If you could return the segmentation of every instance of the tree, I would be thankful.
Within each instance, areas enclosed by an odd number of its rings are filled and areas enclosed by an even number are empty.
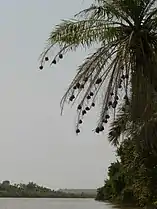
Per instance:
[[[97,201],[101,200],[105,200],[104,191],[104,187],[101,187],[97,189],[97,193],[96,200],[99,200]]]
[[[141,149],[141,147],[148,147],[148,149],[156,155],[157,153],[157,146],[156,142],[157,136],[157,98],[155,95],[153,98],[152,109],[154,109],[151,117],[144,123],[137,121],[133,121],[131,117],[131,109],[132,101],[130,101],[131,106],[130,104],[127,108],[123,106],[117,111],[117,114],[115,120],[110,124],[110,128],[108,136],[109,141],[115,146],[119,146],[126,138],[135,141],[137,149]]]
[[[6,180],[2,182],[2,185],[7,186],[11,185],[10,184],[10,181]]]
[[[37,188],[37,184],[33,182],[30,182],[26,185],[27,189],[34,190]]]
[[[147,143],[150,142],[155,142],[156,138],[155,132],[157,127],[156,118],[156,113],[153,114],[151,120],[146,123],[149,133],[147,136],[147,142],[142,137],[145,133],[146,128],[140,124],[134,123],[131,118],[130,106],[125,109],[123,105],[122,108],[120,108],[116,118],[112,124],[111,122],[110,129],[108,139],[113,145],[117,147],[117,155],[119,159],[119,170],[117,163],[111,164],[108,174],[109,178],[105,182],[105,186],[101,189],[104,193],[104,199],[120,201],[132,203],[136,203],[137,205],[142,206],[156,204],[157,196],[157,189],[156,185],[157,179],[157,155],[155,143]],[[100,190],[98,191],[97,198],[102,198]],[[154,97],[153,105],[156,106],[156,98]],[[122,177],[117,180],[117,176]]]
[[[77,73],[61,101],[61,108],[63,109],[65,103],[69,101],[74,102],[78,101],[78,118],[76,128],[76,133],[80,132],[79,126],[82,124],[82,118],[95,104],[102,93],[102,105],[100,108],[100,114],[97,127],[95,131],[98,133],[104,130],[104,125],[112,112],[116,113],[116,109],[121,103],[126,106],[131,105],[131,119],[135,122],[143,125],[151,118],[154,111],[152,107],[153,97],[157,90],[157,85],[156,81],[157,77],[157,37],[156,33],[157,29],[157,9],[155,6],[156,0],[134,0],[130,1],[126,0],[96,0],[89,8],[82,11],[75,15],[75,19],[71,20],[64,20],[52,31],[48,40],[48,44],[41,57],[41,64],[40,68],[42,71],[45,61],[51,60],[51,64],[56,64],[58,60],[62,58],[69,51],[75,51],[78,47],[90,48],[97,43],[97,50],[87,57],[84,63],[79,66]],[[55,57],[51,58],[50,51],[57,48],[58,50]],[[124,98],[118,104],[118,99],[124,94]],[[144,134],[144,140],[148,137]]]
[[[155,204],[157,199],[157,188],[156,184],[157,180],[157,156],[151,151],[149,147],[145,146],[137,146],[136,140],[130,139],[125,139],[120,145],[117,149],[117,154],[119,158],[119,161],[111,164],[108,170],[108,179],[105,180],[105,186],[98,190],[97,197],[96,199],[101,200],[106,200],[115,201],[132,204],[135,204],[139,206],[149,206]]]

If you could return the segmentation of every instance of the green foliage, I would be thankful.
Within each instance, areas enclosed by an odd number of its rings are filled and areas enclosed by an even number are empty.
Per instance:
[[[19,197],[37,198],[89,198],[93,197],[92,195],[84,194],[79,194],[67,193],[60,191],[55,191],[45,187],[41,186],[38,185],[32,182],[30,182],[27,184],[16,184],[12,185],[9,181],[3,181],[0,185],[0,197],[16,197],[21,198]]]
[[[152,106],[154,94],[156,94],[157,88],[156,82],[157,78],[157,37],[156,33],[157,29],[157,10],[155,4],[157,0],[134,0],[130,1],[126,0],[95,0],[93,4],[88,8],[80,12],[71,20],[64,20],[53,29],[48,40],[48,44],[41,57],[41,64],[40,69],[43,69],[45,61],[50,60],[53,65],[69,51],[74,51],[80,47],[87,49],[95,48],[93,46],[97,45],[97,49],[90,55],[86,59],[78,68],[77,72],[69,87],[61,101],[61,108],[63,109],[65,103],[71,101],[75,102],[77,101],[79,105],[77,125],[77,134],[78,132],[80,118],[82,121],[82,111],[89,105],[88,109],[102,97],[101,107],[99,106],[100,111],[98,123],[98,132],[103,129],[105,116],[109,113],[117,114],[116,108],[122,104],[126,107],[130,107],[130,116],[135,125],[145,129],[142,133],[143,140],[147,141],[148,135],[145,133],[151,130],[150,125],[155,106]],[[55,57],[51,57],[51,50],[57,50]],[[89,103],[87,99],[92,91],[93,95]],[[110,100],[113,102],[113,110],[109,104]],[[116,99],[120,94],[119,103]],[[122,99],[124,94],[125,100]],[[115,95],[111,96],[112,92]]]
[[[154,152],[150,151],[149,147],[137,146],[136,141],[129,139],[125,139],[117,149],[117,154],[121,160],[114,163],[110,165],[108,172],[108,178],[105,182],[105,186],[98,190],[97,200],[105,200],[116,201],[124,203],[130,203],[135,204],[139,206],[147,206],[155,204],[157,197],[157,184],[156,186],[157,178],[157,155],[154,154]],[[99,193],[103,191],[103,196],[99,194]]]
[[[99,188],[97,189],[97,193],[96,200],[105,200],[104,189],[104,187]]]

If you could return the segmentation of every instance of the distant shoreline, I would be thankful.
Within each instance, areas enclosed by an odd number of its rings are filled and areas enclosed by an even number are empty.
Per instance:
[[[67,190],[69,189],[61,190],[61,189],[56,191],[46,187],[37,185],[36,183],[30,182],[27,184],[11,184],[10,181],[7,180],[0,183],[0,198],[87,198],[93,198],[93,200],[96,196],[96,194],[88,190]]]
[[[6,199],[4,198],[8,199],[6,198],[19,199],[91,199],[95,200],[95,198],[93,197],[41,197],[35,196],[37,197],[33,196],[35,197],[28,197],[30,196],[26,197],[27,196],[23,197],[25,196],[21,197],[23,196],[18,197],[20,196],[2,196],[4,197],[0,196],[0,199]]]

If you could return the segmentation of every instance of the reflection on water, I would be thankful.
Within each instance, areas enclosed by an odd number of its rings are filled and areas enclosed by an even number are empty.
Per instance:
[[[7,199],[1,198],[0,199],[0,209],[114,209],[118,208],[127,209],[125,208],[127,207],[123,207],[116,205],[112,205],[108,203],[100,202],[96,202],[95,200],[91,199],[26,199],[28,198],[22,199],[24,198],[19,199],[13,198],[15,199],[9,198],[5,198]],[[127,208],[128,209],[133,209],[131,208]]]
[[[120,205],[116,204],[111,206],[113,207],[111,208],[116,209],[140,209],[138,207],[134,207],[130,205],[125,204],[127,205]]]
[[[26,199],[14,199],[8,198],[10,199],[0,199],[0,209],[91,209],[96,207],[99,209],[104,209],[103,204],[95,202],[94,200],[88,199]]]

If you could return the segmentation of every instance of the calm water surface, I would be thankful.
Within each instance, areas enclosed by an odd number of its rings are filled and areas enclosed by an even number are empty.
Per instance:
[[[113,209],[112,205],[106,203],[98,202],[97,202],[92,199],[10,199],[12,198],[6,199],[1,199],[0,197],[0,209]]]

